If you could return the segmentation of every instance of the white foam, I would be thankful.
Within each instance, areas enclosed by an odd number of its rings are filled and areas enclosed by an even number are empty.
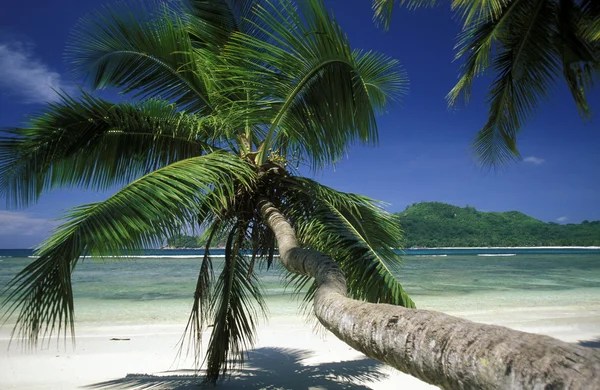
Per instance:
[[[408,256],[415,257],[446,257],[449,255],[445,254],[440,254],[438,255],[410,255]]]
[[[509,253],[505,254],[479,254],[476,256],[489,257],[505,257],[516,256],[516,254],[512,253]]]
[[[204,254],[198,254],[194,255],[123,255],[117,256],[113,255],[95,256],[82,256],[79,258],[98,258],[102,259],[109,258],[138,258],[142,259],[167,258],[181,258],[179,259],[188,258],[203,258]],[[216,255],[210,255],[211,258],[225,258],[225,254],[218,254]],[[19,256],[0,256],[0,258],[13,258]],[[41,256],[31,256],[27,256],[27,258],[36,259]],[[273,258],[279,258],[279,255],[274,255]],[[441,256],[447,256],[445,255],[438,255]],[[437,254],[433,256],[438,256]],[[250,256],[250,254],[247,255]]]
[[[171,258],[203,258],[205,254],[198,254],[196,255],[124,255],[116,256],[112,255],[100,256],[83,256],[81,257],[88,258],[134,258],[146,259]],[[211,258],[224,258],[226,255],[210,255]]]

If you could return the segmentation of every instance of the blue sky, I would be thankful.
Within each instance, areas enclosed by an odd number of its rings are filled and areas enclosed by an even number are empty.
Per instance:
[[[389,203],[389,211],[396,212],[415,202],[440,201],[462,206],[469,205],[485,211],[518,210],[543,221],[565,223],[578,223],[584,220],[600,220],[600,134],[597,114],[587,123],[582,122],[565,85],[559,83],[549,98],[523,128],[518,146],[524,159],[498,171],[484,171],[474,163],[469,147],[472,137],[484,124],[487,111],[485,103],[486,83],[483,79],[476,83],[471,104],[450,111],[444,97],[457,80],[460,63],[454,61],[454,47],[460,26],[446,6],[425,10],[411,11],[396,9],[391,30],[386,33],[373,25],[369,0],[326,0],[349,37],[353,47],[380,51],[401,61],[410,78],[410,90],[402,103],[390,106],[387,113],[379,118],[380,144],[376,147],[355,146],[335,168],[315,175],[318,180],[339,190],[360,193]],[[27,2],[4,2],[0,16],[0,128],[15,126],[43,107],[42,102],[56,98],[52,88],[76,93],[78,82],[69,76],[63,55],[70,30],[83,15],[106,2],[99,0],[62,0],[44,1],[34,0]],[[56,224],[54,220],[69,207],[105,199],[109,194],[75,190],[58,190],[43,197],[37,205],[26,209],[8,210],[0,198],[0,248],[25,248],[37,245]],[[592,109],[597,113],[600,108],[600,90],[596,89],[590,99]]]

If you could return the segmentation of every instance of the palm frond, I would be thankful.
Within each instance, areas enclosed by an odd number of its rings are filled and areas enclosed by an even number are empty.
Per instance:
[[[390,25],[394,6],[398,3],[398,6],[402,6],[406,5],[408,9],[414,9],[424,7],[432,7],[437,4],[437,0],[372,0],[372,8],[374,12],[374,20],[377,25],[383,25],[386,31],[388,30]]]
[[[149,174],[128,185],[105,201],[73,208],[67,216],[67,220],[36,252],[40,257],[15,276],[5,289],[7,299],[1,304],[7,318],[20,308],[14,332],[32,345],[37,343],[39,335],[50,337],[57,326],[71,327],[72,333],[73,303],[70,276],[81,256],[118,254],[125,249],[138,249],[156,246],[165,237],[172,236],[196,219],[208,201],[213,203],[207,206],[217,215],[227,204],[227,200],[233,197],[238,188],[250,185],[254,175],[253,170],[243,160],[228,154],[215,152],[210,154],[177,162]]]
[[[586,17],[585,9],[581,9],[573,0],[560,0],[557,7],[557,32],[555,45],[558,55],[562,62],[563,74],[579,111],[583,119],[591,119],[591,110],[587,101],[587,93],[593,85],[596,72],[593,68],[600,63],[600,46],[593,44],[593,36],[586,36],[585,26],[593,25]],[[600,11],[597,16],[600,20]]]
[[[396,4],[396,0],[372,0],[372,6],[374,13],[373,20],[379,25],[383,24],[386,31],[389,29],[393,12],[394,7]]]
[[[127,103],[115,104],[84,93],[78,100],[64,95],[61,102],[49,104],[45,111],[32,119],[26,127],[5,130],[5,135],[0,138],[0,194],[6,197],[10,205],[25,206],[36,201],[41,194],[54,188],[75,186],[95,190],[105,190],[119,184],[125,184],[138,177],[176,161],[200,155],[217,147],[237,120],[231,115],[222,118],[215,114],[204,117],[179,112],[175,106],[164,101],[154,99],[135,104]]]
[[[249,35],[235,34],[224,52],[229,59],[242,64],[253,72],[233,76],[245,78],[244,84],[252,93],[252,99],[269,103],[271,116],[263,146],[257,158],[260,163],[266,161],[270,148],[287,157],[296,152],[307,157],[315,169],[335,161],[343,155],[352,142],[376,142],[377,132],[372,102],[379,102],[402,89],[401,76],[395,68],[396,64],[384,57],[370,53],[362,55],[350,49],[347,38],[319,0],[309,0],[296,9],[289,0],[281,0],[258,8],[256,28],[268,38],[260,41]],[[377,86],[368,88],[361,71]],[[377,94],[371,99],[369,91]]]
[[[331,213],[336,218],[324,217],[323,222],[326,227],[331,223],[336,222],[344,227],[337,230],[337,235],[341,237],[345,234],[350,238],[347,242],[341,242],[340,249],[336,257],[341,258],[342,268],[350,280],[349,287],[351,293],[354,298],[379,303],[389,303],[411,308],[416,306],[393,274],[399,271],[400,257],[394,252],[393,248],[400,248],[401,244],[398,239],[401,235],[399,226],[392,216],[372,204],[359,204],[356,213],[344,205],[328,203]],[[396,246],[392,247],[386,246],[396,241]]]
[[[515,143],[517,134],[524,123],[537,107],[540,100],[546,98],[562,72],[582,117],[589,118],[590,110],[587,101],[587,93],[591,88],[600,68],[600,47],[590,39],[589,30],[592,25],[587,1],[562,0],[558,1],[546,0],[533,1],[523,0],[454,0],[453,4],[465,19],[465,27],[459,38],[457,58],[466,56],[466,60],[462,66],[460,79],[447,96],[450,106],[455,105],[462,96],[466,102],[470,99],[470,89],[474,78],[490,69],[497,75],[489,91],[489,111],[487,123],[477,135],[473,144],[473,152],[483,166],[498,166],[520,157]]]
[[[588,18],[587,22],[582,28],[584,37],[591,42],[595,42],[597,44],[600,39],[600,17],[598,14],[594,14],[592,17]]]
[[[467,26],[476,23],[486,22],[496,20],[500,17],[505,8],[512,3],[520,1],[521,0],[452,0],[452,7],[464,21],[464,25]]]
[[[77,76],[87,76],[92,82],[93,87],[101,89],[110,86],[118,87],[122,93],[133,93],[133,97],[158,97],[170,101],[191,112],[198,112],[204,109],[212,109],[211,95],[211,85],[206,82],[209,78],[196,75],[209,73],[218,57],[211,50],[193,51],[193,46],[188,33],[188,27],[175,2],[147,1],[103,6],[102,11],[96,11],[82,19],[75,28],[67,49],[67,58]]]
[[[232,33],[237,31],[249,34],[253,33],[251,21],[254,16],[253,8],[257,6],[260,1],[254,0],[186,0],[184,5],[187,7],[185,14],[188,28],[188,32],[195,44],[201,47],[211,47],[219,49],[226,44]]]
[[[516,0],[509,3],[499,17],[491,20],[485,19],[473,22],[465,26],[458,38],[456,60],[466,56],[466,60],[461,67],[462,76],[447,96],[448,101],[450,106],[455,105],[462,94],[465,103],[470,100],[470,92],[472,83],[474,79],[484,73],[488,68],[492,54],[493,47],[498,44],[499,40],[507,31],[513,15],[518,13],[523,0]]]
[[[306,178],[288,178],[283,186],[286,190],[285,195],[285,203],[279,207],[292,222],[299,239],[303,245],[329,255],[339,264],[346,276],[350,295],[357,299],[401,305],[414,308],[414,303],[405,292],[394,274],[400,264],[400,258],[392,249],[402,247],[402,235],[398,224],[391,214],[387,213],[381,208],[381,204],[363,196],[339,192]],[[302,288],[306,280],[298,278]]]
[[[214,384],[221,375],[226,375],[232,365],[243,362],[245,353],[255,342],[257,307],[264,312],[266,308],[258,280],[255,273],[251,272],[249,259],[239,251],[245,238],[245,231],[246,225],[240,223],[231,230],[226,247],[224,267],[216,283],[211,305],[214,311],[214,324],[207,355],[206,381]]]
[[[353,55],[362,84],[368,95],[374,109],[381,113],[389,103],[400,100],[408,91],[408,75],[400,65],[398,61],[379,53],[371,51],[354,50]]]
[[[2,293],[6,298],[0,305],[0,310],[4,311],[0,319],[0,323],[5,323],[14,313],[17,309],[21,309],[17,317],[11,335],[11,343],[15,338],[26,347],[31,348],[38,345],[40,341],[47,337],[49,342],[52,335],[64,336],[65,341],[69,332],[74,344],[74,307],[71,274],[77,262],[70,258],[61,258],[64,254],[60,247],[54,250],[48,250],[32,263],[26,267],[9,282],[3,289]],[[72,239],[63,243],[63,247],[71,247],[77,244]]]
[[[477,135],[473,144],[473,151],[483,166],[497,166],[519,157],[516,145],[516,136],[522,124],[537,106],[540,99],[545,98],[558,74],[559,64],[553,50],[554,27],[548,20],[554,20],[556,8],[551,0],[539,0],[534,2],[517,1],[511,9],[511,18],[507,22],[503,33],[498,35],[498,51],[492,64],[494,70],[498,75],[492,84],[489,95],[490,106],[487,123]],[[489,29],[486,23],[483,28]]]
[[[600,41],[600,3],[595,0],[580,0],[580,7],[582,14],[582,19],[580,27],[582,31],[581,35],[586,39],[590,41]]]
[[[209,229],[209,236],[205,246],[203,259],[201,264],[194,294],[194,298],[191,312],[187,324],[180,342],[179,355],[181,356],[187,337],[188,341],[188,355],[191,347],[193,351],[195,365],[196,369],[200,367],[200,361],[202,342],[202,334],[204,327],[208,322],[209,317],[210,303],[212,299],[212,289],[214,282],[214,276],[212,259],[210,253],[212,241],[218,231],[219,221],[215,221]]]

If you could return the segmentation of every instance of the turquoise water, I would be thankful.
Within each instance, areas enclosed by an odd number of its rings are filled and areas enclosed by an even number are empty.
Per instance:
[[[455,252],[443,257],[448,251],[403,256],[404,264],[397,276],[418,307],[455,313],[499,308],[582,307],[600,308],[600,251],[548,253],[541,253],[529,250],[502,250],[503,256],[477,256],[478,252]],[[140,323],[184,323],[189,313],[201,257],[199,251],[158,251],[136,257],[95,259],[87,259],[79,264],[72,278],[76,301],[76,319],[79,324],[94,325]],[[259,273],[271,317],[284,317],[298,314],[298,300],[292,299],[292,288],[286,289],[282,270],[274,266],[271,270],[260,269]],[[11,278],[32,260],[31,252],[0,251],[0,286],[5,286]],[[220,268],[223,258],[215,258],[215,271]]]

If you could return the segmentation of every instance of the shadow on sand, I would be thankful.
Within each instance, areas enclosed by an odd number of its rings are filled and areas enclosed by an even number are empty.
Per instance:
[[[388,376],[377,370],[384,365],[376,361],[368,358],[357,360],[304,365],[300,362],[312,356],[312,352],[298,349],[274,348],[259,348],[249,352],[243,368],[236,370],[218,386],[219,390],[246,388],[251,389],[307,389],[311,388],[332,389],[368,389],[368,387],[358,384],[384,379]],[[194,375],[194,370],[176,370],[159,373],[161,375],[129,374],[124,378],[92,384],[84,387],[88,389],[154,389],[158,390],[175,389],[200,389],[213,387],[202,385],[202,376]]]
[[[579,340],[578,345],[585,347],[592,348],[600,348],[600,337],[599,337],[594,340],[586,340],[580,341]]]

